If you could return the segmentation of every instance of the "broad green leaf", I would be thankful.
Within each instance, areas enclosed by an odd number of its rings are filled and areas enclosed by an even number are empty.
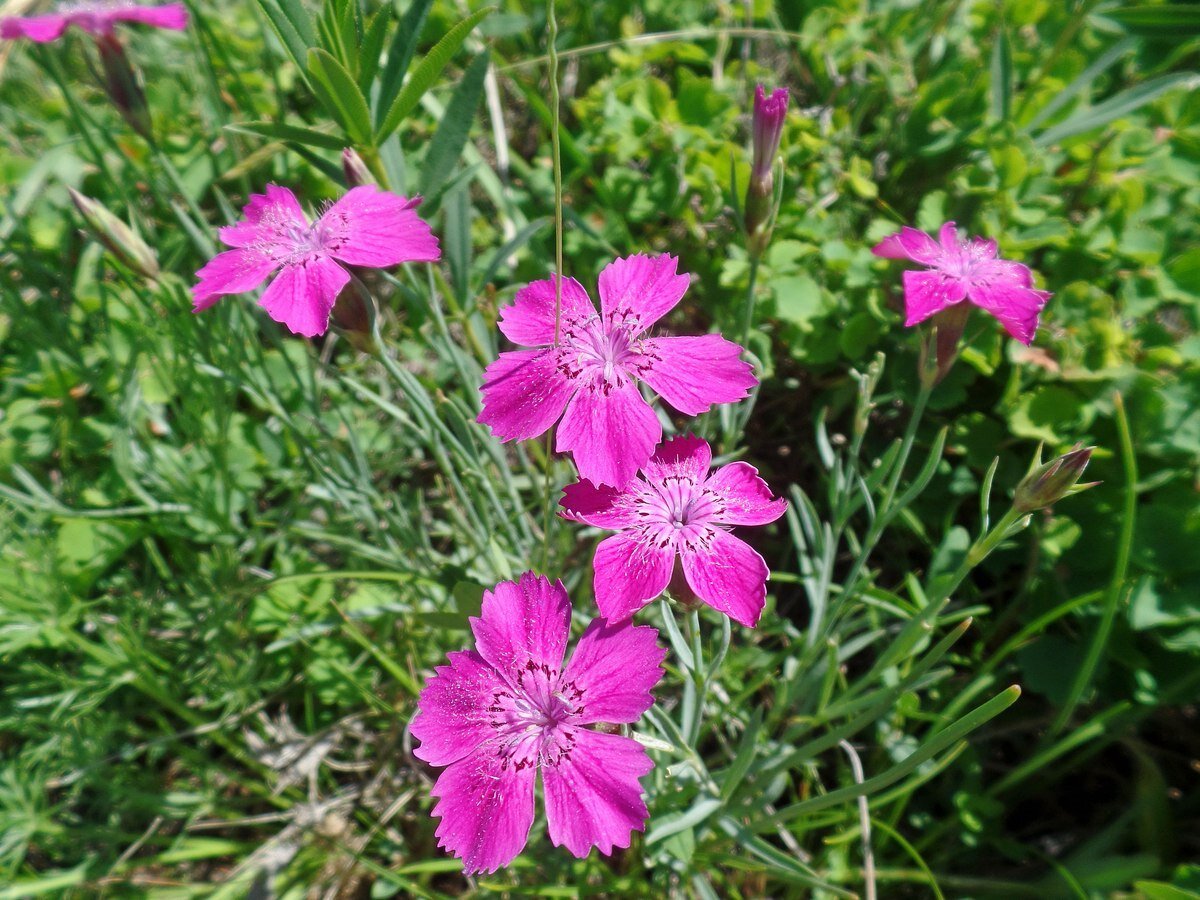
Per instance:
[[[377,143],[381,141],[393,132],[404,118],[415,108],[422,95],[430,88],[475,26],[493,11],[495,7],[485,7],[469,16],[450,29],[417,66],[412,75],[391,105],[376,133]]]
[[[471,62],[443,114],[437,130],[429,144],[424,161],[419,184],[421,193],[427,196],[433,196],[443,184],[458,160],[468,136],[482,93],[489,62],[489,53],[485,49]]]
[[[262,122],[247,122],[225,126],[229,130],[325,149],[340,150],[345,146],[345,140],[340,136],[319,131],[306,127],[274,122],[260,121]]]
[[[350,73],[329,53],[320,49],[310,49],[308,56],[308,66],[314,89],[322,101],[341,121],[350,137],[358,146],[371,147],[370,113],[366,101]]]

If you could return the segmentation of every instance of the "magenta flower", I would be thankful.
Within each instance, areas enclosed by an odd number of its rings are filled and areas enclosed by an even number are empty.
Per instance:
[[[112,36],[116,22],[134,22],[165,29],[182,30],[188,23],[188,13],[183,3],[173,3],[157,6],[141,6],[133,3],[100,1],[61,4],[56,12],[40,16],[7,18],[0,22],[0,38],[9,39],[24,37],[39,43],[51,42],[60,38],[68,27],[74,26],[97,37]]]
[[[556,443],[558,452],[572,452],[581,476],[597,483],[617,485],[627,482],[648,459],[663,435],[658,417],[639,391],[637,381],[643,381],[679,412],[693,417],[707,411],[712,405],[741,400],[757,382],[749,364],[740,359],[742,348],[714,333],[695,337],[644,337],[645,333],[680,301],[690,282],[687,274],[676,274],[677,258],[638,255],[615,260],[599,274],[600,315],[583,287],[573,279],[562,279],[558,333],[555,329],[554,282],[549,279],[528,284],[502,312],[499,329],[516,344],[543,348],[505,352],[485,370],[482,390],[483,408],[478,418],[503,441],[533,438],[544,433],[561,417]]]
[[[569,663],[563,665],[572,612],[563,585],[526,571],[517,582],[503,582],[484,594],[481,617],[470,619],[477,650],[449,653],[449,665],[439,667],[421,694],[411,732],[422,743],[413,754],[434,766],[445,766],[433,788],[439,845],[462,859],[466,873],[491,872],[510,863],[525,846],[534,816],[536,776],[541,771],[551,841],[583,859],[594,846],[607,855],[616,847],[628,847],[632,830],[642,830],[648,813],[638,779],[654,767],[641,745],[631,738],[588,729],[593,723],[634,723],[654,703],[650,693],[661,677],[665,650],[657,645],[657,630],[594,619],[582,635]]]
[[[940,229],[940,242],[921,231],[907,226],[882,241],[871,250],[877,256],[895,259],[906,258],[926,266],[926,271],[905,271],[903,275],[907,326],[912,326],[966,299],[995,317],[1012,337],[1025,344],[1030,344],[1038,327],[1039,314],[1052,293],[1033,288],[1032,272],[1024,265],[997,257],[998,248],[994,240],[978,238],[959,240],[954,222],[948,222]]]
[[[409,199],[365,185],[353,188],[310,225],[293,192],[270,184],[263,195],[252,195],[244,210],[245,221],[218,230],[221,240],[234,249],[220,253],[196,273],[200,281],[192,288],[195,313],[211,307],[221,295],[246,292],[255,288],[278,269],[279,273],[258,301],[273,319],[286,325],[292,332],[311,337],[325,333],[335,301],[351,277],[345,265],[382,268],[410,261],[434,261],[440,258],[439,245],[429,226],[413,211],[420,198]]]
[[[743,462],[733,462],[709,474],[712,453],[707,442],[691,435],[664,442],[637,478],[621,489],[593,485],[584,479],[567,487],[561,502],[564,517],[618,532],[600,543],[594,561],[596,601],[602,614],[611,621],[624,621],[667,588],[678,557],[686,584],[701,600],[747,627],[755,627],[764,606],[769,569],[759,553],[728,531],[731,526],[768,524],[786,511],[786,500],[774,498],[755,468]]]

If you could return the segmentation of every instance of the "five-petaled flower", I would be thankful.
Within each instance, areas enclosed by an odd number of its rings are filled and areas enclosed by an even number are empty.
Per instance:
[[[1025,344],[1031,343],[1038,326],[1039,314],[1052,293],[1033,288],[1033,276],[1025,265],[997,257],[998,248],[994,240],[978,238],[960,240],[954,222],[947,222],[940,230],[938,242],[922,231],[909,227],[887,237],[872,249],[876,256],[895,259],[906,258],[929,267],[924,271],[904,271],[903,276],[907,326],[912,326],[966,299],[994,316],[1013,337]]]
[[[112,35],[116,22],[134,22],[171,30],[183,30],[188,23],[188,13],[183,3],[171,3],[155,6],[143,6],[132,3],[100,1],[61,4],[55,12],[39,16],[6,18],[0,22],[0,38],[11,39],[23,37],[39,43],[51,42],[61,37],[68,27],[74,26],[96,37],[107,37]]]
[[[563,666],[571,618],[571,606],[562,584],[526,571],[517,582],[504,582],[484,594],[481,617],[470,619],[477,650],[449,653],[449,665],[439,667],[421,694],[411,731],[422,743],[413,754],[434,766],[446,766],[433,789],[439,845],[462,858],[466,873],[491,872],[509,863],[524,848],[534,816],[536,775],[541,770],[550,840],[582,859],[593,846],[610,855],[615,847],[628,847],[632,830],[642,830],[648,814],[638,779],[654,767],[642,746],[632,738],[588,729],[594,723],[634,723],[652,704],[651,690],[661,678],[665,650],[658,645],[656,629],[593,620],[582,635],[569,662]]]
[[[369,185],[354,187],[310,225],[295,196],[288,189],[269,184],[264,195],[252,195],[244,210],[245,221],[218,230],[221,240],[234,249],[219,254],[196,273],[199,281],[192,289],[195,313],[212,306],[221,295],[251,291],[277,270],[281,270],[259,301],[273,319],[286,325],[292,332],[311,337],[325,333],[336,298],[352,277],[344,265],[384,268],[411,261],[434,261],[440,258],[439,244],[431,229],[414,211],[419,199],[410,200]]]
[[[504,352],[486,369],[482,388],[483,408],[478,418],[503,441],[533,438],[546,432],[561,417],[556,443],[558,452],[572,451],[580,476],[601,484],[622,485],[648,460],[663,433],[659,419],[637,388],[641,379],[679,412],[695,417],[715,404],[739,401],[757,384],[750,365],[740,358],[742,348],[717,334],[689,337],[648,337],[644,334],[680,301],[690,282],[687,274],[676,274],[676,257],[636,255],[611,262],[599,275],[600,315],[583,287],[572,278],[561,279],[561,300],[556,323],[554,280],[535,281],[518,292],[513,303],[503,310],[499,328],[514,343],[539,349]]]
[[[619,490],[582,480],[567,487],[561,502],[565,517],[618,533],[600,542],[595,555],[595,596],[601,613],[611,621],[625,620],[667,588],[678,557],[686,583],[699,598],[743,625],[755,627],[764,606],[769,569],[759,553],[728,531],[730,526],[767,524],[779,518],[786,511],[786,500],[774,498],[755,468],[744,462],[730,463],[710,473],[711,451],[707,442],[691,435],[664,442],[636,479]]]

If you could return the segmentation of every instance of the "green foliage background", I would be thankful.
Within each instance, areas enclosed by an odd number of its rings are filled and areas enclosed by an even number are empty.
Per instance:
[[[467,640],[466,620],[485,586],[543,562],[541,446],[504,450],[474,424],[480,369],[497,352],[496,311],[523,282],[547,275],[554,252],[544,5],[508,0],[487,16],[476,2],[311,8],[311,34],[291,24],[304,3],[195,4],[187,33],[125,31],[157,123],[156,147],[132,134],[92,83],[84,36],[43,48],[8,44],[0,90],[0,877],[0,895],[239,896],[270,884],[283,896],[437,896],[470,890],[662,896],[831,896],[862,890],[861,836],[853,787],[839,737],[852,737],[869,777],[875,859],[884,896],[1193,896],[1199,885],[1200,792],[1196,792],[1200,633],[1200,10],[1189,2],[1131,6],[1046,0],[798,3],[608,2],[560,9],[567,270],[587,286],[614,255],[671,251],[695,278],[673,328],[737,330],[749,273],[731,202],[749,174],[745,147],[750,93],[756,80],[793,89],[783,148],[783,207],[758,280],[758,316],[750,344],[764,375],[743,453],[793,503],[791,518],[755,541],[774,569],[765,625],[723,644],[715,615],[701,633],[674,633],[674,686],[662,693],[649,831],[628,853],[576,862],[538,835],[512,870],[468,884],[434,845],[426,769],[412,758],[405,728],[426,671]],[[285,335],[244,296],[193,317],[187,288],[247,195],[270,181],[292,187],[313,207],[343,190],[338,151],[349,142],[399,191],[422,192],[446,259],[381,279],[382,332],[396,359],[386,367],[332,337],[312,345]],[[900,511],[869,563],[869,581],[814,640],[812,571],[824,549],[841,578],[855,547],[824,544],[819,520],[850,501],[837,475],[858,435],[865,472],[902,434],[916,390],[914,335],[900,326],[899,267],[874,259],[868,248],[902,222],[933,231],[948,218],[1032,266],[1054,297],[1028,351],[976,315],[963,358],[934,395],[917,440],[913,478],[934,446],[928,487]],[[1103,484],[1042,514],[978,568],[942,613],[925,602],[980,530],[980,490],[1000,510],[1041,442],[1057,454],[1078,440],[1099,447],[1087,474]],[[141,233],[164,273],[156,283],[137,275],[81,228],[66,187],[98,199]],[[593,536],[559,525],[546,541],[546,565],[587,609]],[[865,434],[854,425],[861,379],[885,355]],[[1122,454],[1118,394],[1135,452]],[[665,603],[649,620],[673,628]],[[704,667],[728,650],[718,679]]]

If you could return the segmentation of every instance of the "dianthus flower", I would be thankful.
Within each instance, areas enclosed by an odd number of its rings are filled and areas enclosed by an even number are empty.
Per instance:
[[[997,257],[998,247],[994,240],[978,238],[960,240],[954,222],[947,222],[940,230],[938,242],[922,231],[907,226],[882,241],[871,250],[877,256],[895,259],[906,258],[928,267],[926,271],[904,271],[903,276],[907,326],[911,326],[966,300],[994,316],[1012,337],[1025,344],[1030,344],[1038,326],[1039,315],[1051,293],[1033,288],[1033,276],[1025,265]]]
[[[582,635],[568,664],[563,665],[572,611],[563,584],[527,572],[516,582],[503,582],[484,594],[481,617],[470,619],[477,650],[451,653],[421,693],[411,732],[421,743],[413,754],[434,766],[445,766],[433,788],[439,845],[462,858],[466,873],[491,872],[510,863],[525,846],[534,816],[537,772],[542,776],[548,829],[552,842],[582,859],[596,846],[605,854],[629,845],[631,831],[642,830],[648,813],[638,779],[654,767],[642,746],[632,738],[588,729],[594,723],[634,723],[652,704],[651,690],[661,678],[665,650],[658,645],[656,629],[593,620]]]
[[[677,258],[637,255],[613,261],[599,275],[600,314],[582,286],[572,278],[562,279],[558,329],[555,324],[555,285],[552,279],[533,282],[517,293],[513,303],[502,311],[499,329],[515,344],[541,348],[506,352],[486,368],[482,389],[483,408],[478,418],[503,441],[533,438],[546,432],[561,417],[555,446],[559,452],[571,451],[581,476],[597,483],[619,485],[629,480],[648,459],[663,433],[657,415],[639,391],[637,381],[644,381],[676,410],[691,417],[708,411],[713,404],[740,401],[757,382],[749,364],[739,359],[743,348],[715,334],[692,337],[646,337],[645,332],[679,303],[689,284],[688,274],[676,274]]]
[[[707,442],[691,435],[664,442],[636,478],[620,489],[580,481],[567,487],[561,502],[564,517],[618,533],[599,543],[594,560],[594,587],[600,612],[611,621],[624,621],[668,587],[678,558],[686,583],[698,598],[741,624],[754,628],[764,607],[769,567],[755,550],[728,531],[731,526],[767,524],[779,518],[786,511],[786,501],[775,497],[752,465],[737,461],[710,472],[711,450]]]
[[[325,333],[336,298],[352,277],[344,265],[384,268],[410,261],[434,261],[440,258],[439,245],[429,226],[413,211],[420,199],[412,200],[365,185],[353,188],[310,224],[292,191],[270,184],[263,195],[252,195],[244,210],[245,221],[218,230],[221,240],[234,249],[220,253],[196,273],[199,281],[192,289],[195,313],[212,306],[221,295],[251,291],[278,269],[279,273],[258,301],[273,319],[286,325],[292,332],[311,337]]]
[[[112,35],[116,22],[134,22],[165,29],[182,30],[188,23],[188,13],[183,3],[172,3],[156,6],[142,6],[132,3],[101,1],[60,4],[53,13],[38,16],[5,18],[0,24],[0,38],[9,39],[24,37],[39,43],[51,42],[61,37],[68,27],[74,26],[97,37],[106,37]]]

